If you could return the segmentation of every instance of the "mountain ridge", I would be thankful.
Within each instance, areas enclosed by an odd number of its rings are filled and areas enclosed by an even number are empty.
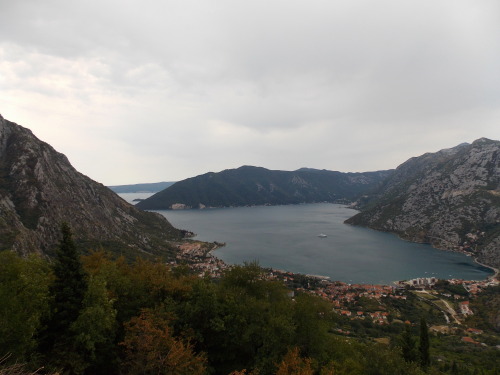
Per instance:
[[[265,168],[245,165],[235,169],[227,169],[220,172],[210,172],[180,181],[148,198],[138,203],[137,207],[144,209],[198,208],[209,207],[229,207],[233,206],[290,204],[321,202],[326,201],[330,202],[352,200],[362,193],[366,193],[372,189],[391,173],[391,171],[382,171],[358,173],[346,173],[334,171],[302,169],[295,171],[269,170]]]
[[[481,137],[470,144],[465,144],[412,158],[400,165],[372,196],[358,201],[360,213],[348,219],[346,223],[394,233],[404,239],[416,242],[428,243],[439,249],[462,251],[477,258],[480,262],[498,268],[500,263],[500,142]]]
[[[165,218],[158,214],[141,211],[129,204],[103,185],[78,172],[70,163],[66,156],[58,152],[50,145],[40,140],[28,129],[7,120],[0,116],[0,250],[11,249],[23,255],[33,252],[51,255],[59,240],[61,222],[67,222],[72,228],[76,242],[88,249],[104,247],[132,257],[141,255],[158,256],[173,256],[176,250],[170,241],[182,239],[183,232],[173,227]]]

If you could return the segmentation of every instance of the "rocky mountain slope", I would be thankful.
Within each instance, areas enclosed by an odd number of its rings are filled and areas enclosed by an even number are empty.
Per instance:
[[[466,251],[473,254],[483,263],[500,268],[500,142],[482,138],[470,144],[464,144],[434,153],[429,153],[411,159],[399,166],[381,187],[377,195],[358,202],[362,212],[346,221],[350,224],[367,226],[374,229],[396,233],[401,238],[416,242],[431,243],[435,248]]]
[[[170,241],[182,238],[182,232],[176,229],[162,216],[154,213],[144,212],[127,203],[107,188],[76,171],[64,155],[55,151],[51,146],[35,137],[30,130],[6,120],[0,116],[0,250],[11,249],[23,254],[34,252],[51,254],[60,237],[60,224],[65,220],[72,228],[76,241],[87,248],[98,248],[102,246],[127,256],[134,257],[140,254],[163,255],[174,254],[174,248]]]
[[[327,201],[331,202],[356,199],[360,195],[365,193],[377,187],[392,171],[385,171],[358,173],[345,173],[323,170],[308,169],[304,168],[296,171],[279,171],[250,166],[244,166],[239,168],[226,170],[218,173],[212,172],[178,182],[164,190],[137,204],[140,209],[158,209],[216,207],[243,206],[250,205],[269,205],[307,203]]]

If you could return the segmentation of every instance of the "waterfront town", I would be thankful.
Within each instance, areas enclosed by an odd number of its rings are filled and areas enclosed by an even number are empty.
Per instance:
[[[399,301],[405,301],[409,298],[415,298],[430,306],[442,315],[446,321],[447,325],[435,325],[430,327],[432,331],[442,333],[459,332],[463,334],[462,342],[479,345],[478,336],[482,335],[482,330],[471,327],[462,326],[467,317],[474,315],[474,311],[470,306],[470,299],[489,286],[499,286],[498,274],[480,281],[452,279],[448,280],[440,280],[434,277],[419,278],[395,282],[391,285],[353,284],[337,281],[333,281],[328,277],[316,275],[304,275],[276,269],[264,269],[266,278],[282,281],[290,290],[289,296],[293,298],[294,294],[302,292],[313,294],[331,302],[334,310],[338,315],[351,320],[368,320],[377,325],[387,325],[393,322],[402,322],[396,309],[390,307]],[[208,244],[201,242],[194,241],[179,245],[178,262],[187,264],[201,276],[217,278],[230,266],[213,255],[213,251],[225,244],[219,243]],[[337,333],[349,335],[349,331],[339,329]],[[406,324],[415,324],[418,322],[406,320]]]

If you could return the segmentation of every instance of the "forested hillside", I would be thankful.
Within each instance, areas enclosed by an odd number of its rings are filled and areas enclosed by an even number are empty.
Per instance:
[[[303,168],[296,171],[286,171],[270,170],[260,167],[244,166],[239,168],[226,170],[218,173],[208,173],[178,182],[136,205],[142,209],[200,208],[205,207],[224,207],[237,206],[293,204],[301,203],[350,201],[376,188],[392,171],[386,171],[355,173],[347,173]]]
[[[498,374],[499,350],[460,342],[455,336],[438,336],[430,334],[424,317],[434,320],[428,306],[414,298],[386,305],[402,319],[412,319],[406,325],[401,319],[381,326],[367,320],[351,319],[335,313],[330,302],[312,294],[306,285],[292,292],[280,281],[269,279],[257,264],[249,264],[228,269],[219,279],[195,276],[186,265],[173,267],[162,263],[139,259],[132,263],[97,252],[80,258],[67,226],[63,226],[57,257],[52,264],[34,255],[25,259],[8,250],[0,253],[0,374],[26,374],[43,367],[43,373],[92,374],[375,374],[397,375],[426,374]],[[365,297],[352,302],[365,310],[381,308],[379,304]],[[491,344],[495,344],[495,336],[491,336]]]

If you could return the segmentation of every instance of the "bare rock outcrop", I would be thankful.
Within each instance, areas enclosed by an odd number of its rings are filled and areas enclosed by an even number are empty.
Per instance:
[[[56,151],[48,144],[39,140],[30,130],[6,120],[0,116],[0,249],[12,249],[22,254],[34,252],[50,255],[58,241],[61,222],[66,222],[71,226],[77,242],[88,248],[97,248],[101,246],[124,255],[134,257],[140,254],[161,255],[172,255],[175,251],[171,241],[182,238],[182,231],[176,230],[162,215],[142,211],[127,203],[106,187],[75,170],[64,155]]]
[[[367,226],[376,229],[395,233],[407,240],[432,244],[435,248],[465,251],[474,255],[481,262],[498,268],[500,264],[500,142],[482,138],[470,144],[462,144],[454,148],[426,154],[409,160],[398,167],[385,183],[376,195],[358,204],[363,212],[345,221],[350,224]]]

